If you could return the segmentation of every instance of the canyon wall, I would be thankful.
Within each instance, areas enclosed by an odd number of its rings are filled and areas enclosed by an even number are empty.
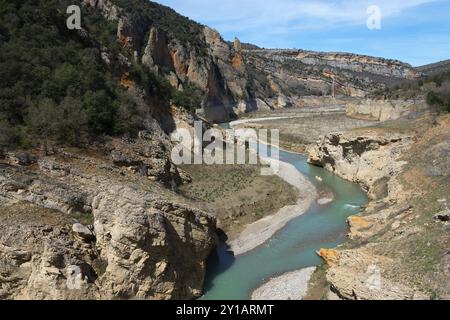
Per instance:
[[[0,161],[0,267],[2,274],[0,299],[194,299],[202,294],[206,259],[215,247],[217,242],[215,219],[207,213],[182,203],[183,199],[165,187],[166,183],[173,187],[184,181],[177,169],[168,160],[165,149],[160,143],[140,137],[136,142],[114,140],[98,153],[91,156],[71,153],[62,150],[56,151],[52,156],[12,153]]]
[[[448,145],[449,131],[449,116],[441,116],[434,125],[431,117],[419,116],[410,120],[407,125],[403,122],[397,127],[394,121],[389,128],[375,127],[327,135],[309,149],[309,162],[325,168],[346,179],[360,184],[368,193],[370,202],[359,215],[350,217],[347,221],[350,227],[349,242],[336,249],[322,249],[318,253],[325,261],[327,265],[326,277],[332,293],[343,299],[399,299],[448,299],[450,292],[448,286],[442,284],[447,283],[450,278],[448,244],[448,209],[447,204],[449,169]]]
[[[425,111],[427,107],[424,101],[406,100],[383,100],[365,99],[358,101],[354,101],[347,103],[347,116],[358,119],[380,121],[395,120],[415,113]]]
[[[201,92],[202,102],[196,109],[209,120],[216,122],[224,122],[234,118],[240,114],[257,110],[268,110],[301,105],[302,96],[342,95],[356,97],[362,97],[372,90],[381,89],[393,82],[404,79],[416,79],[421,75],[409,65],[398,61],[344,53],[326,53],[298,50],[267,50],[241,44],[238,39],[231,43],[225,41],[218,32],[210,28],[196,23],[178,15],[169,8],[157,5],[151,2],[142,4],[144,10],[158,12],[158,18],[153,22],[151,13],[137,17],[122,8],[113,0],[84,0],[85,5],[96,8],[109,20],[117,23],[117,36],[123,47],[127,49],[137,62],[141,63],[167,79],[172,86],[181,91],[192,85]],[[172,22],[182,24],[191,35],[172,31],[170,25],[159,23],[161,12],[166,15],[176,14],[176,19]]]

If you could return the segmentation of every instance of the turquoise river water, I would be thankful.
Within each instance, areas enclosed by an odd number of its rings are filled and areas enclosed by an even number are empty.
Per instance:
[[[334,201],[324,206],[313,204],[306,213],[292,220],[265,244],[245,254],[235,257],[229,252],[224,244],[220,245],[207,263],[207,272],[205,284],[205,295],[200,299],[209,300],[245,300],[250,298],[252,292],[270,278],[288,272],[308,267],[319,266],[322,262],[315,252],[321,248],[333,248],[344,242],[348,231],[346,219],[350,216],[358,213],[367,202],[367,196],[359,186],[340,178],[324,169],[309,165],[306,156],[279,150],[280,160],[292,164],[315,184],[318,189],[326,188],[334,193]],[[323,181],[319,182],[315,177],[321,177]]]

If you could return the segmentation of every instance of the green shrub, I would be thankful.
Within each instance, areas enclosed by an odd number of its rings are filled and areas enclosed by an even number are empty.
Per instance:
[[[192,113],[194,113],[196,109],[200,108],[202,100],[202,95],[200,91],[194,87],[186,83],[183,90],[181,91],[174,89],[172,96],[172,102],[176,105],[183,108]]]
[[[446,112],[450,112],[450,92],[438,92],[430,91],[427,95],[426,100],[428,105],[429,105],[438,109],[438,111]]]
[[[70,31],[65,27],[66,19],[65,8],[71,3],[67,0],[20,0],[12,2],[5,0],[0,0],[0,92],[0,117],[2,124],[0,141],[2,145],[18,145],[22,140],[33,141],[41,139],[68,144],[79,144],[87,139],[96,139],[99,135],[123,133],[131,130],[136,131],[142,123],[142,113],[138,112],[135,104],[130,96],[123,88],[102,60],[101,53],[95,42],[84,39],[76,32]],[[115,35],[117,26],[103,18],[97,9],[83,7],[83,26],[89,33],[90,37],[109,49],[113,55],[122,51]],[[146,84],[152,83],[152,90],[158,96],[162,90],[155,79],[150,77]]]
[[[0,150],[3,149],[7,149],[14,146],[19,145],[21,141],[21,134],[20,130],[16,127],[16,128],[13,127],[5,120],[0,119]]]

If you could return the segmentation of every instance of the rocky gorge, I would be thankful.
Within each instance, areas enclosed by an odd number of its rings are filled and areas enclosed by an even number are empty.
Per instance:
[[[247,112],[262,110],[270,110],[292,106],[301,106],[302,96],[315,95],[328,95],[332,93],[360,97],[372,90],[383,88],[387,85],[403,79],[417,79],[421,74],[408,64],[397,61],[345,53],[325,53],[297,50],[270,50],[244,47],[238,39],[230,43],[224,40],[217,31],[191,21],[184,22],[193,34],[191,41],[184,41],[164,25],[159,28],[147,18],[136,19],[112,0],[85,0],[84,4],[100,10],[107,19],[118,24],[117,35],[123,46],[128,49],[134,59],[166,78],[172,86],[180,90],[192,86],[198,90],[202,102],[199,111],[209,120],[216,122],[225,122]],[[145,5],[150,10],[163,10],[151,3]]]
[[[332,292],[345,299],[426,299],[435,298],[448,299],[448,287],[441,284],[448,280],[448,237],[445,235],[449,226],[438,217],[446,212],[446,196],[448,188],[449,169],[448,156],[448,115],[439,119],[437,126],[431,126],[428,116],[422,116],[408,124],[406,128],[397,122],[365,129],[358,129],[344,133],[330,134],[324,137],[309,149],[309,162],[321,166],[348,180],[358,183],[368,192],[371,201],[361,215],[353,216],[348,219],[350,230],[349,236],[351,240],[341,248],[331,250],[325,249],[319,252],[328,265],[326,276]]]
[[[31,157],[39,160],[18,164],[8,160],[2,161],[0,182],[1,196],[1,267],[2,271],[1,294],[2,299],[183,299],[198,297],[201,293],[205,266],[204,262],[216,244],[216,219],[207,213],[189,206],[177,203],[169,190],[165,191],[164,180],[168,176],[183,183],[177,171],[166,164],[163,150],[157,155],[145,157],[153,164],[148,171],[143,172],[138,160],[131,160],[126,168],[117,164],[118,148],[113,148],[109,157],[99,154],[88,156],[57,150],[54,156]],[[136,157],[135,153],[121,151],[121,164],[125,163],[126,158]],[[147,142],[145,146],[154,152],[160,148]],[[145,183],[149,179],[161,182],[161,186]]]
[[[280,128],[282,148],[309,153],[309,162],[362,186],[372,200],[361,215],[349,217],[349,241],[337,248],[318,251],[328,265],[313,274],[327,284],[317,289],[324,297],[350,299],[381,299],[448,298],[449,257],[448,252],[448,116],[431,113],[424,97],[407,99],[367,96],[402,81],[413,81],[422,75],[420,71],[399,61],[345,53],[326,53],[301,50],[264,49],[223,39],[219,32],[180,15],[169,8],[147,0],[77,0],[84,17],[82,29],[69,32],[64,28],[66,0],[18,2],[4,7],[0,28],[0,68],[5,75],[0,85],[0,299],[196,299],[204,293],[207,259],[226,238],[235,245],[236,255],[260,246],[319,197],[317,205],[326,207],[332,198],[328,189],[316,195],[312,183],[288,170],[280,177],[259,177],[259,167],[179,167],[171,161],[171,134],[178,128],[191,128],[197,119],[206,129],[237,118],[249,128]],[[302,298],[307,290],[305,282],[314,269],[275,278],[254,295],[267,297],[272,288],[280,294],[283,280],[293,282],[284,298]],[[45,24],[30,23],[39,33],[26,29],[33,9]],[[239,239],[256,238],[256,242],[240,244]],[[277,211],[284,217],[282,223],[275,223]],[[306,191],[299,200],[298,191]]]
[[[274,113],[258,113],[240,121],[248,128],[280,128],[281,144],[289,150],[307,151],[310,165],[321,167],[347,180],[359,184],[367,193],[370,201],[360,214],[348,217],[347,222],[349,226],[348,241],[336,248],[329,247],[318,250],[317,254],[322,257],[326,265],[317,269],[312,275],[306,295],[301,289],[288,294],[302,294],[302,298],[311,299],[392,300],[419,299],[448,299],[448,286],[442,285],[448,278],[448,244],[447,201],[449,169],[448,154],[448,115],[441,115],[436,121],[423,102],[417,101],[414,108],[411,102],[393,102],[366,100],[359,103],[349,102],[344,109],[339,111],[334,107],[328,107],[329,123],[326,110],[287,110]],[[307,268],[273,278],[255,291],[255,295],[271,294],[275,297],[284,298],[282,279],[291,277],[292,281],[300,281],[302,289]],[[401,111],[402,105],[410,105]]]

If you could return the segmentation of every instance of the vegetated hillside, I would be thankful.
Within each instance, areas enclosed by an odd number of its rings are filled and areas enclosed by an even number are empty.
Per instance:
[[[431,75],[427,76],[427,75],[422,76],[419,80],[400,82],[383,90],[378,90],[371,93],[371,96],[375,98],[392,99],[402,99],[406,100],[415,99],[425,99],[428,105],[432,107],[437,111],[442,112],[450,112],[450,71],[444,71],[440,72],[435,72]]]
[[[2,76],[0,80],[0,147],[31,147],[39,141],[79,145],[106,135],[135,134],[154,118],[168,132],[174,128],[173,122],[174,110],[184,108],[190,113],[201,112],[209,121],[220,122],[230,120],[242,113],[263,109],[267,110],[298,105],[300,96],[331,94],[334,81],[337,94],[364,95],[367,89],[382,88],[392,79],[414,78],[417,74],[407,65],[394,61],[347,54],[325,54],[302,51],[277,53],[273,51],[258,50],[255,46],[240,43],[237,39],[231,44],[223,40],[219,33],[178,14],[170,8],[145,0],[22,0],[14,1],[0,0],[0,69]],[[82,8],[82,30],[69,30],[66,26],[66,8],[74,3]]]
[[[226,105],[218,103],[232,96],[230,86],[242,77],[233,78],[231,63],[224,53],[228,48],[217,33],[176,14],[172,10],[146,1],[66,0],[0,0],[0,274],[0,299],[194,299],[202,295],[207,259],[217,244],[217,220],[210,214],[197,208],[203,205],[177,193],[179,186],[190,183],[192,178],[171,162],[172,144],[168,135],[176,124],[182,126],[192,125],[194,109],[203,103],[211,116],[228,117]],[[260,198],[261,213],[267,214],[288,203],[295,194],[288,184],[279,179],[274,190],[275,207],[267,198]],[[67,30],[65,8],[74,2],[82,8],[82,30]],[[245,195],[259,180],[249,180],[232,190],[234,198]],[[256,176],[260,168],[248,170],[226,167],[239,175],[251,173]],[[265,182],[269,185],[272,177],[266,177]]]
[[[430,76],[436,74],[441,73],[445,71],[450,71],[450,59],[426,65],[418,67],[416,69],[426,75]]]
[[[72,144],[79,144],[90,138],[97,138],[104,134],[112,135],[134,133],[142,127],[144,120],[152,115],[157,105],[167,105],[170,99],[180,98],[181,93],[173,89],[166,80],[132,60],[131,56],[117,40],[117,23],[107,20],[98,9],[82,5],[82,30],[69,30],[66,26],[66,8],[74,1],[56,0],[22,0],[14,1],[0,0],[0,72],[2,76],[0,80],[0,147],[34,145],[38,139],[52,140]],[[142,95],[147,103],[139,103],[136,93],[130,91],[124,84],[123,74],[129,75],[130,81],[135,82],[144,89]]]

